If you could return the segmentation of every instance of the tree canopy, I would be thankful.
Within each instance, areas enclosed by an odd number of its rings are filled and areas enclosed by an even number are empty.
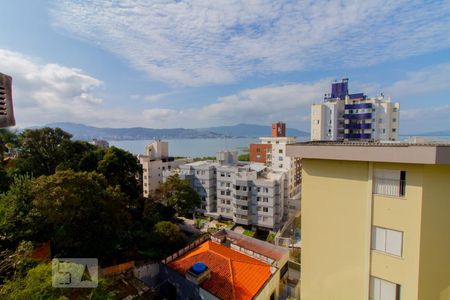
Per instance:
[[[115,299],[116,292],[109,288],[110,283],[103,278],[99,279],[98,287],[94,289],[79,289],[53,288],[52,283],[52,278],[51,263],[41,263],[28,271],[24,277],[18,276],[6,282],[0,289],[0,298],[7,300],[50,299],[48,300],[82,299]]]
[[[166,205],[172,207],[180,214],[186,214],[191,211],[195,208],[200,206],[201,200],[197,192],[192,188],[187,180],[180,179],[178,175],[171,175],[165,182],[161,184],[157,192],[162,202]]]

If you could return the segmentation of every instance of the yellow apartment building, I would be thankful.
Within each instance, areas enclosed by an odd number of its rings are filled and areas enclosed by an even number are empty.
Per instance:
[[[302,159],[302,217],[301,300],[360,300],[364,299],[379,300],[450,300],[450,145],[386,143],[310,142],[287,145],[287,155]]]

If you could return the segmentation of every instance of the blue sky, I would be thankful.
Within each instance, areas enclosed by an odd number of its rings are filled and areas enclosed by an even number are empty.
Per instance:
[[[17,125],[21,127],[64,121],[76,122],[105,127],[127,127],[136,126],[160,128],[184,127],[190,128],[247,123],[265,124],[283,119],[289,127],[308,130],[310,105],[321,101],[323,94],[329,92],[331,82],[342,77],[350,77],[350,92],[364,92],[370,96],[383,94],[401,103],[401,134],[450,129],[450,1],[381,0],[361,1],[310,1],[214,0],[177,1],[159,0],[86,1],[74,0],[46,1],[16,0],[2,3],[2,25],[0,29],[0,71],[14,77],[14,96]]]

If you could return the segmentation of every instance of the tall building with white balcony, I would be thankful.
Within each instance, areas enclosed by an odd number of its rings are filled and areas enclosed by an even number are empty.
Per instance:
[[[157,140],[146,146],[145,153],[146,154],[137,156],[143,169],[143,193],[144,197],[148,197],[151,192],[157,189],[159,185],[163,180],[163,171],[174,169],[183,164],[191,162],[192,158],[180,159],[175,159],[169,156],[169,151],[168,142],[159,140]]]
[[[390,98],[382,96],[368,98],[364,93],[349,94],[348,89],[348,79],[344,78],[341,82],[336,82],[332,84],[332,92],[324,95],[324,103],[318,104],[313,104],[311,108],[311,140],[316,141],[356,140],[391,141],[398,140],[399,133],[400,105],[398,102],[391,102]]]

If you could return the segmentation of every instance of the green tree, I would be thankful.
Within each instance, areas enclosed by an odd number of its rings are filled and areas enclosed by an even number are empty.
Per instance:
[[[187,242],[187,239],[185,235],[179,228],[176,224],[168,221],[157,222],[153,229],[152,234],[153,241],[155,245],[164,245],[164,247],[159,247],[159,252],[160,258],[166,257],[174,252],[179,250],[185,246]]]
[[[71,299],[115,299],[116,292],[110,288],[110,282],[104,279],[100,279],[99,282],[98,287],[94,289],[82,289],[52,288],[52,277],[51,264],[47,263],[42,263],[33,268],[23,277],[18,276],[11,280],[6,282],[0,289],[0,298],[7,300],[21,300],[44,299],[54,300]]]
[[[57,165],[57,170],[64,170],[71,169],[75,171],[95,171],[97,167],[99,160],[96,160],[91,166],[87,165],[85,161],[88,156],[92,154],[95,155],[97,147],[88,143],[84,141],[67,141],[61,144],[61,156],[63,160]]]
[[[239,161],[250,161],[250,155],[248,154],[241,154],[243,155],[239,155],[238,158]]]
[[[65,144],[71,143],[71,135],[58,128],[50,128],[46,127],[41,129],[26,129],[19,137],[20,146],[18,156],[16,160],[16,166],[21,174],[29,173],[36,177],[42,175],[50,175],[54,173],[57,166],[67,158],[67,153],[63,153],[66,148]]]
[[[119,189],[108,186],[104,177],[94,172],[76,172],[70,170],[58,172],[50,176],[42,176],[34,180],[33,187],[34,199],[31,214],[35,223],[36,231],[40,233],[40,241],[50,240],[56,256],[77,257],[103,257],[118,250],[120,237],[129,223],[129,215],[126,208],[126,198]]]
[[[3,244],[4,248],[14,247],[22,240],[31,240],[35,238],[33,220],[30,215],[30,212],[33,207],[32,203],[34,195],[32,189],[32,181],[30,177],[25,175],[21,175],[15,177],[10,189],[6,194],[0,195],[0,244]]]
[[[0,193],[2,193],[6,192],[9,188],[11,182],[11,178],[8,174],[3,164],[0,164]]]
[[[197,192],[192,188],[187,180],[181,180],[178,175],[171,175],[165,182],[161,184],[157,192],[157,194],[161,202],[167,206],[172,207],[180,214],[186,214],[191,211],[195,208],[200,206],[201,200]]]
[[[141,168],[135,156],[128,152],[115,147],[112,147],[105,150],[105,154],[98,163],[97,171],[105,176],[108,182],[112,186],[120,186],[121,190],[132,199],[137,199],[141,193],[141,188],[138,183],[136,176],[141,172]]]

